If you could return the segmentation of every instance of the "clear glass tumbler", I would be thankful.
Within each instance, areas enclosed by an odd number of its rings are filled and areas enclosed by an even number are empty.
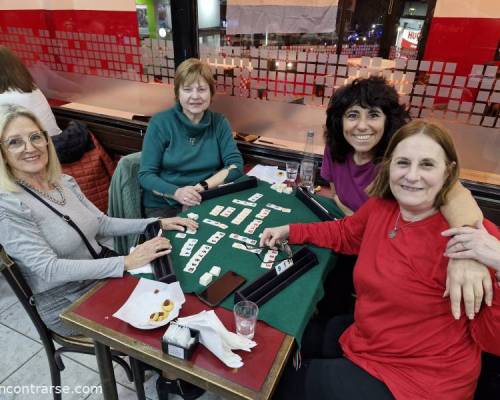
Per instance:
[[[234,313],[236,325],[236,333],[249,339],[251,339],[254,337],[256,322],[258,314],[258,305],[250,301],[241,301],[234,305]]]

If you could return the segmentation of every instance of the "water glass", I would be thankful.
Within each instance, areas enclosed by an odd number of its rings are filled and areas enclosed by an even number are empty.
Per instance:
[[[315,168],[315,164],[313,160],[302,160],[300,167],[300,185],[306,188],[310,193],[314,193],[314,182]]]
[[[293,185],[296,181],[299,169],[299,163],[294,161],[287,161],[286,164],[286,169],[287,181]]]
[[[254,337],[256,322],[258,314],[258,305],[250,301],[241,301],[236,303],[234,307],[234,313],[236,325],[236,333],[249,339],[251,339]]]

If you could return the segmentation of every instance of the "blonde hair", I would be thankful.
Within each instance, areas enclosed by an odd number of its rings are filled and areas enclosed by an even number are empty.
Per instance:
[[[422,120],[415,120],[399,128],[391,138],[381,163],[379,172],[373,183],[372,187],[369,191],[369,195],[384,198],[395,199],[390,187],[390,167],[393,153],[397,145],[409,137],[419,134],[424,134],[436,142],[443,150],[445,154],[446,160],[445,159],[447,176],[443,186],[436,196],[433,206],[437,208],[441,207],[446,201],[446,197],[452,186],[457,182],[459,174],[459,163],[457,154],[451,137],[445,129],[437,124]]]
[[[196,81],[201,77],[205,79],[209,86],[211,97],[213,97],[215,93],[215,83],[211,69],[207,63],[195,58],[189,58],[182,62],[177,68],[174,80],[174,91],[177,101],[179,97],[179,90],[181,85],[187,84],[189,85]]]
[[[17,118],[22,117],[26,117],[35,123],[40,130],[43,130],[41,123],[33,113],[26,108],[18,105],[10,104],[0,105],[0,141],[2,141],[6,130],[11,122]],[[0,145],[0,189],[11,192],[19,191],[19,187],[15,182],[16,179],[4,155],[4,149]],[[57,183],[61,175],[61,167],[55,148],[49,135],[45,133],[48,143],[47,147],[48,151],[48,162],[47,167],[48,181],[52,184]]]

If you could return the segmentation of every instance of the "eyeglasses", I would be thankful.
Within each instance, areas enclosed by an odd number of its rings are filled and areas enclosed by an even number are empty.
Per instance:
[[[0,143],[4,145],[9,152],[15,153],[19,153],[26,150],[27,143],[22,137],[18,136],[14,136],[7,139],[1,142]],[[32,132],[28,138],[33,147],[40,148],[45,146],[48,144],[47,135],[47,131]]]
[[[276,247],[278,248],[278,251],[286,254],[286,257],[284,257],[278,260],[271,260],[273,261],[267,260],[267,261],[262,257],[260,253],[254,253],[259,259],[262,263],[265,263],[278,264],[286,260],[290,260],[293,256],[293,252],[290,246],[286,240],[285,241],[279,242],[276,243]],[[255,249],[270,249],[267,247],[257,247],[249,246],[248,244],[244,243],[245,247],[250,250]]]

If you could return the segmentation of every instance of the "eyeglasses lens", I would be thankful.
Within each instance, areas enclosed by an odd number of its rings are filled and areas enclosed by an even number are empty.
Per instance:
[[[4,142],[6,145],[7,150],[11,152],[19,152],[23,151],[26,147],[26,142],[23,138],[19,137],[15,137],[5,140]],[[29,140],[33,146],[39,148],[47,145],[48,143],[44,132],[34,132],[29,136]]]

